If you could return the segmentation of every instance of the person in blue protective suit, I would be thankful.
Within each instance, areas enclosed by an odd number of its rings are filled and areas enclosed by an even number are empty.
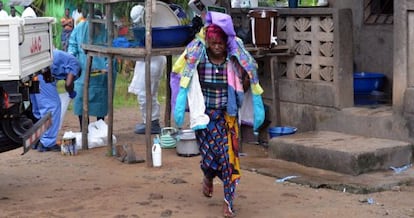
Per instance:
[[[79,76],[81,69],[78,60],[73,56],[60,50],[55,49],[53,52],[53,63],[50,67],[45,69],[38,77],[40,92],[36,94],[31,94],[30,96],[32,104],[32,111],[35,118],[40,119],[50,111],[52,115],[52,125],[42,136],[39,142],[33,147],[41,152],[50,151],[60,151],[60,146],[56,145],[57,138],[59,131],[59,127],[61,120],[61,104],[57,87],[57,80],[65,80],[65,90],[69,93],[69,97],[73,99],[77,94],[74,90],[74,82]]]
[[[239,134],[238,111],[243,104],[252,104],[254,121],[253,125],[255,132],[262,125],[265,115],[263,101],[261,96],[263,92],[258,80],[256,61],[245,48],[241,39],[237,38],[233,26],[232,19],[229,15],[217,12],[207,12],[205,19],[206,25],[193,41],[188,44],[183,54],[174,65],[182,65],[180,81],[174,109],[174,119],[178,128],[182,128],[187,102],[190,115],[190,126],[195,132],[196,139],[201,155],[200,167],[204,176],[202,183],[202,193],[207,197],[211,198],[213,194],[213,180],[216,176],[222,181],[224,192],[223,217],[234,217],[235,215],[233,203],[236,187],[241,177],[239,158]],[[244,101],[244,96],[248,94],[252,95],[251,101]]]
[[[94,116],[98,119],[104,119],[108,112],[108,87],[107,83],[108,79],[108,67],[107,58],[96,56],[93,59],[90,75],[89,88],[89,116]],[[83,100],[84,78],[86,71],[86,64],[87,56],[85,52],[82,48],[82,44],[88,44],[89,34],[89,24],[87,21],[83,21],[74,28],[69,39],[68,52],[76,57],[79,61],[82,68],[82,72],[80,78],[75,83],[75,90],[78,94],[74,100],[73,107],[74,114],[79,117],[80,127],[82,129]],[[94,36],[92,40],[92,44],[98,44],[103,45],[106,43],[107,37],[104,24],[94,23]],[[98,19],[102,17],[102,12],[96,8],[94,11],[94,17]],[[113,76],[115,82],[116,80],[116,71],[114,69]],[[112,68],[116,69],[116,67]]]

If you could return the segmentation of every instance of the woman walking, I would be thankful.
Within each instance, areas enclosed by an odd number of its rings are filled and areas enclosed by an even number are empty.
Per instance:
[[[242,105],[245,92],[250,91],[253,97],[253,102],[243,102],[253,104],[254,122],[254,129],[257,130],[264,120],[264,109],[261,95],[263,91],[258,82],[257,73],[257,65],[254,59],[245,49],[242,41],[236,37],[230,15],[216,12],[207,12],[206,17],[206,26],[193,41],[188,44],[182,59],[177,60],[185,62],[181,75],[180,84],[174,111],[174,118],[178,127],[182,127],[187,100],[190,113],[190,126],[196,133],[196,139],[200,149],[201,157],[200,166],[204,176],[202,184],[202,193],[207,197],[213,197],[213,180],[216,176],[223,182],[224,196],[223,213],[225,217],[234,217],[233,200],[236,186],[240,178],[240,168],[238,154],[239,147],[238,110]]]

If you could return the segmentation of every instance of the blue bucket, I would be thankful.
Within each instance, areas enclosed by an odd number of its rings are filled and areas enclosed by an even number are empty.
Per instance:
[[[275,127],[270,127],[268,130],[268,131],[270,138],[286,135],[290,135],[296,133],[297,129],[296,127],[284,126],[277,126]]]
[[[384,82],[385,78],[385,74],[380,73],[366,72],[358,72],[354,73],[354,84],[353,82],[354,89],[354,93],[357,94],[369,94],[374,91],[378,91],[382,89]]]
[[[178,25],[180,26],[157,27],[152,27],[152,47],[157,48],[164,48],[177,47],[184,46],[192,40],[192,26],[188,25]],[[146,31],[145,27],[140,27],[136,26],[132,28],[134,35],[135,39],[140,46],[145,46],[145,37]]]

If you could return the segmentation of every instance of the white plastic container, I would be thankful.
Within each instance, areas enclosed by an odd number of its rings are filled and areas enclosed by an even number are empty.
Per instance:
[[[61,148],[61,152],[63,155],[72,156],[76,155],[77,154],[76,141],[76,137],[72,136],[74,137],[63,138],[62,141]]]
[[[161,167],[162,163],[162,149],[160,145],[159,138],[157,137],[158,138],[154,138],[154,143],[152,147],[152,155],[153,167]]]

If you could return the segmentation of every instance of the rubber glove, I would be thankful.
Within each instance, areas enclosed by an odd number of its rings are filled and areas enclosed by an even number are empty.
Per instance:
[[[177,127],[180,128],[183,126],[185,116],[185,112],[187,97],[188,89],[186,88],[180,87],[176,100],[176,102],[174,110],[174,116],[175,122]]]
[[[263,96],[254,94],[252,95],[253,99],[253,109],[254,115],[253,128],[255,132],[257,131],[259,127],[263,124],[265,117],[265,111],[262,97]]]
[[[69,92],[69,96],[72,100],[73,99],[76,97],[77,93],[76,91],[71,91],[73,92]]]

